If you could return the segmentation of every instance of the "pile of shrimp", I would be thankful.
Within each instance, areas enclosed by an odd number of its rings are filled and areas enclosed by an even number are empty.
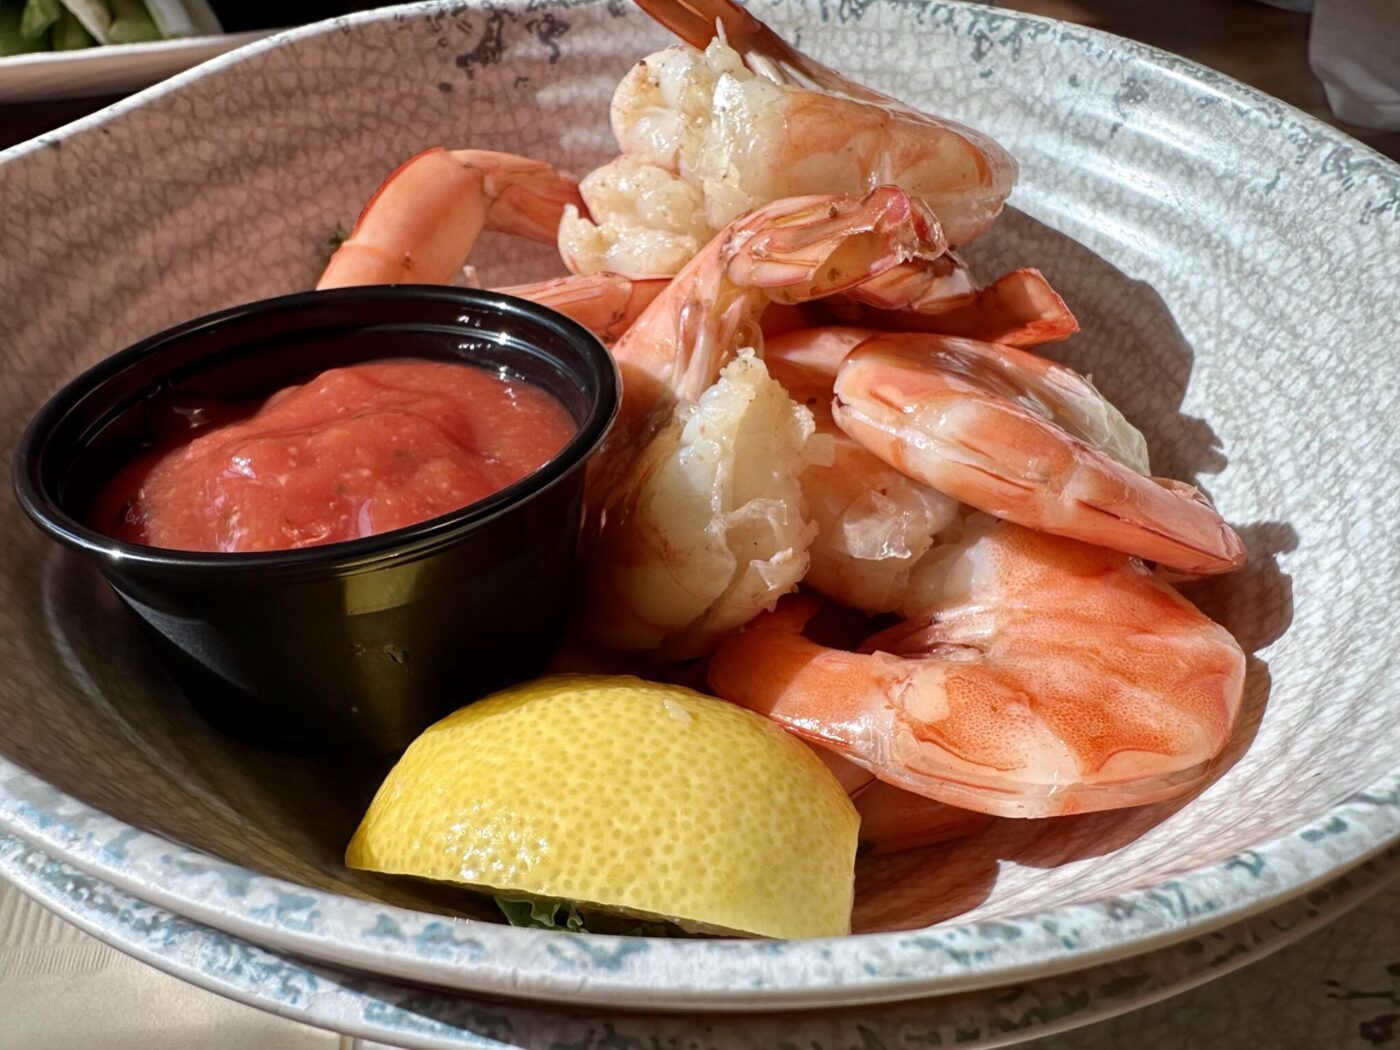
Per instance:
[[[856,802],[867,847],[894,852],[974,833],[994,817],[1047,817],[1171,800],[1201,786],[1232,733],[1242,698],[1245,658],[1237,642],[1180,595],[1174,585],[1239,568],[1246,556],[1241,540],[1192,485],[1151,476],[1145,439],[1085,378],[1035,351],[1079,330],[1071,311],[1036,269],[1021,269],[980,285],[957,252],[994,223],[1017,178],[1015,161],[991,138],[858,85],[800,53],[730,0],[637,0],[684,41],[639,61],[617,88],[610,114],[620,154],[579,181],[539,160],[483,151],[431,149],[407,161],[379,187],[318,286],[457,282],[483,228],[557,244],[567,277],[500,290],[549,306],[591,328],[610,348],[623,379],[620,416],[588,476],[577,621],[595,646],[630,655],[638,668],[686,668],[718,696],[764,714],[817,749]]]

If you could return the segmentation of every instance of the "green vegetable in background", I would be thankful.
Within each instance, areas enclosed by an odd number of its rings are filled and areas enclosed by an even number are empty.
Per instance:
[[[0,0],[0,57],[48,49],[48,39],[33,40],[23,35],[21,27],[24,5],[17,0]]]
[[[60,19],[52,29],[52,45],[54,50],[75,50],[93,46],[96,42],[95,38],[89,33],[70,11],[65,10]]]
[[[206,0],[0,0],[0,57],[37,51],[82,49],[99,44],[122,44],[221,34],[223,30],[215,13]]]
[[[131,43],[160,40],[161,35],[142,0],[107,0],[113,16],[108,30],[110,42],[114,44]]]
[[[59,0],[26,0],[19,25],[19,31],[25,38],[37,42],[44,38],[51,27],[59,21],[63,10]],[[48,45],[46,40],[40,45],[46,49]]]
[[[70,15],[100,44],[110,43],[109,33],[111,21],[111,13],[104,0],[60,0]],[[80,46],[73,42],[80,38],[70,34],[68,47]],[[58,40],[59,26],[55,26],[55,47],[59,47]]]
[[[187,37],[218,34],[223,31],[215,13],[205,0],[145,0],[145,6],[163,38]]]

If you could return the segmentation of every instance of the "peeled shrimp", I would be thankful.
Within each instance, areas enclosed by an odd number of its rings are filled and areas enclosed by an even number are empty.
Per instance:
[[[475,150],[448,151],[438,147],[417,154],[391,173],[365,205],[349,237],[339,246],[317,284],[318,289],[363,285],[407,283],[447,284],[456,277],[483,228],[555,244],[564,207],[582,205],[575,179],[541,162],[509,154]]]
[[[843,361],[835,383],[834,417],[841,428],[894,468],[964,503],[1030,527],[1099,544],[1194,575],[1226,572],[1242,565],[1247,554],[1238,536],[1192,487],[1148,478],[1146,450],[1141,435],[1084,379],[1068,369],[1015,348],[929,334],[887,334],[865,341]]]
[[[757,338],[757,319],[771,302],[798,301],[841,290],[907,260],[943,250],[927,212],[898,189],[880,188],[863,198],[829,196],[776,202],[736,221],[702,250],[650,305],[612,349],[624,381],[619,421],[590,473],[585,538],[584,621],[602,641],[619,649],[658,649],[677,657],[701,654],[721,633],[740,625],[796,587],[808,568],[807,550],[815,530],[803,513],[799,476],[822,455],[810,411],[794,402],[752,353],[734,356]]]
[[[1133,558],[1118,552],[975,515],[959,543],[946,545],[923,614],[868,640],[859,652],[826,648],[802,633],[819,606],[812,597],[792,597],[723,642],[710,661],[709,680],[717,695],[751,708],[813,743],[834,749],[890,784],[966,809],[1008,817],[1041,817],[1144,804],[1182,795],[1201,783],[1228,740],[1238,714],[1244,679],[1244,655],[1234,639]]]
[[[580,274],[613,269],[633,275],[673,274],[689,243],[699,243],[743,212],[781,198],[816,193],[863,193],[878,185],[897,185],[932,209],[951,244],[967,243],[993,222],[1016,180],[1015,161],[990,138],[955,123],[919,113],[810,62],[737,6],[718,0],[684,6],[674,0],[647,0],[639,5],[694,46],[677,45],[643,59],[621,80],[613,99],[611,120],[622,156],[589,175],[582,190],[592,218],[569,210],[560,226],[560,252],[569,267]],[[737,50],[716,37],[715,16],[721,17]]]
[[[575,208],[566,209],[559,227],[558,248],[565,264],[573,273],[586,274],[608,271],[639,277],[675,274],[712,238],[716,228],[708,221],[702,189],[665,167],[625,153],[594,170],[580,182],[580,192],[588,204],[586,214]]]
[[[801,483],[809,515],[818,528],[809,550],[811,564],[804,583],[849,608],[871,613],[895,611],[902,607],[915,568],[934,545],[937,534],[951,525],[958,512],[957,502],[888,466],[838,428],[831,415],[832,381],[842,361],[852,348],[875,333],[855,328],[828,328],[795,331],[766,341],[764,356],[770,372],[795,400],[811,408],[818,433],[827,436],[832,448],[830,461],[813,462],[802,472]]]
[[[799,478],[815,450],[808,444],[813,433],[811,413],[793,402],[749,350],[732,360],[695,404],[683,404],[609,496],[604,521],[586,548],[587,622],[598,640],[618,650],[660,650],[666,656],[684,658],[704,654],[716,638],[743,624],[797,586],[808,568],[807,548],[816,529],[804,518]]]

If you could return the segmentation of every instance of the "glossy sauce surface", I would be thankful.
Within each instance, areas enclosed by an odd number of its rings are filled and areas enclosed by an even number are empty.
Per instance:
[[[120,539],[164,548],[217,552],[285,550],[361,538],[428,520],[484,498],[533,472],[562,450],[578,429],[568,411],[551,394],[529,383],[466,364],[396,358],[333,369],[253,405],[183,404],[173,410],[183,422],[182,430],[118,474],[100,492],[92,516],[92,527]]]

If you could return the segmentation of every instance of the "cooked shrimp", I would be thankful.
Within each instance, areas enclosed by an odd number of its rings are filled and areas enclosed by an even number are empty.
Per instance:
[[[1028,268],[1012,271],[983,289],[955,295],[947,293],[962,287],[950,282],[929,281],[929,290],[920,296],[900,293],[917,290],[920,274],[908,265],[852,293],[847,297],[880,309],[845,311],[847,320],[887,331],[936,333],[1025,348],[1061,340],[1079,331],[1078,322],[1061,297],[1038,270]]]
[[[589,176],[583,189],[592,220],[570,212],[560,227],[560,253],[574,272],[589,273],[607,269],[650,275],[672,274],[687,241],[701,241],[742,213],[776,199],[818,193],[863,193],[878,185],[897,185],[931,208],[952,244],[969,242],[996,218],[1016,179],[1016,165],[991,138],[952,122],[921,114],[810,62],[738,7],[719,0],[693,19],[675,0],[646,0],[640,6],[688,40],[643,59],[623,78],[613,97],[611,119],[622,156]],[[716,37],[715,15],[744,30],[729,37],[743,54]],[[796,75],[799,69],[825,72],[819,85]]]
[[[808,569],[807,549],[815,529],[803,516],[799,478],[811,456],[812,414],[790,399],[750,350],[743,351],[723,369],[719,379],[692,404],[683,404],[610,493],[599,526],[585,548],[585,622],[599,641],[621,650],[661,650],[664,655],[682,658],[704,654],[717,637],[743,624],[795,588]]]
[[[700,654],[721,633],[746,621],[795,587],[808,568],[807,549],[815,529],[803,514],[799,475],[821,452],[823,443],[809,444],[814,428],[811,412],[795,403],[752,354],[733,356],[757,338],[757,321],[768,303],[800,301],[844,289],[907,260],[941,252],[935,223],[903,191],[883,187],[862,198],[828,196],[775,202],[733,223],[700,252],[651,304],[612,349],[624,381],[619,421],[591,471],[587,495],[585,620],[610,646],[659,650],[680,656]]]
[[[515,155],[476,150],[448,151],[438,146],[414,156],[389,175],[366,204],[349,236],[337,249],[316,287],[322,289],[359,285],[410,283],[447,284],[457,275],[483,229],[492,229],[548,243],[556,242],[559,222],[566,206],[581,206],[576,180],[544,163]]]
[[[1008,817],[1041,817],[1144,804],[1180,796],[1200,784],[1230,736],[1239,710],[1244,678],[1244,654],[1230,635],[1128,555],[977,515],[970,519],[962,541],[944,546],[936,588],[921,615],[868,640],[858,652],[830,649],[804,637],[803,630],[819,608],[814,598],[791,597],[720,644],[709,665],[709,681],[716,694],[766,715],[798,735],[864,765],[887,783],[966,809]]]
[[[583,325],[605,342],[610,343],[620,338],[669,283],[666,279],[633,280],[617,274],[605,273],[591,276],[569,276],[548,281],[498,288],[500,292],[532,301],[558,311]]]
[[[844,291],[909,260],[937,257],[945,249],[938,228],[926,210],[897,188],[880,187],[861,197],[831,195],[777,200],[733,222],[688,263],[619,340],[613,351],[624,381],[618,432],[631,441],[630,425],[680,401],[696,401],[739,347],[755,343],[760,315],[770,303],[799,303]]]
[[[866,340],[843,361],[835,384],[837,425],[894,468],[966,504],[1030,527],[1103,545],[1185,572],[1206,574],[1230,571],[1245,562],[1244,544],[1202,495],[1180,483],[1162,484],[1149,477],[1143,438],[1086,380],[1066,368],[1015,348],[929,334],[889,334]]]
[[[812,409],[818,433],[827,435],[832,445],[831,460],[811,463],[802,473],[801,482],[808,512],[819,530],[809,549],[811,564],[804,583],[847,607],[870,613],[896,611],[903,606],[913,572],[935,543],[936,536],[952,523],[958,511],[957,502],[885,464],[834,425],[831,413],[832,380],[849,350],[875,333],[855,328],[828,328],[797,331],[766,341],[764,356],[771,375],[799,402]]]
[[[969,270],[956,253],[951,251],[931,261],[919,261],[903,264],[847,292],[845,298],[885,311],[909,311],[919,316],[944,313],[974,303],[978,297],[978,290]],[[894,325],[881,325],[888,330]]]
[[[669,169],[625,153],[591,172],[580,183],[581,194],[588,203],[586,215],[575,208],[566,209],[559,227],[558,246],[562,260],[572,272],[582,274],[611,271],[637,277],[676,274],[713,236],[715,229],[707,218],[701,189]]]
[[[809,744],[809,748],[826,765],[848,796],[854,799],[875,780],[874,774],[864,767],[844,758],[837,752],[821,746]]]

